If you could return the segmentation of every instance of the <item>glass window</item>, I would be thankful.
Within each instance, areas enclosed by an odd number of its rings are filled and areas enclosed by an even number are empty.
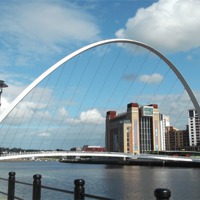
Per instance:
[[[189,116],[190,118],[194,117],[194,113],[193,110],[189,110]]]

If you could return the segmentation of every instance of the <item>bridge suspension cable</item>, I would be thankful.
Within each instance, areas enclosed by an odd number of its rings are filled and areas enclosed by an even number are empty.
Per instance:
[[[48,69],[32,83],[13,101],[8,109],[0,115],[2,138],[0,141],[0,146],[41,149],[68,149],[75,146],[81,146],[85,144],[94,145],[104,145],[105,125],[105,115],[108,110],[115,110],[119,113],[123,113],[126,109],[127,104],[131,102],[136,102],[141,105],[158,104],[159,110],[162,114],[170,115],[171,120],[171,124],[181,128],[186,126],[187,120],[187,109],[194,107],[199,112],[199,104],[184,78],[174,65],[164,56],[161,53],[145,44],[136,41],[124,39],[112,39],[95,43],[82,48],[65,57]],[[176,105],[182,101],[186,104],[180,108]],[[175,119],[174,109],[181,114],[177,114]]]

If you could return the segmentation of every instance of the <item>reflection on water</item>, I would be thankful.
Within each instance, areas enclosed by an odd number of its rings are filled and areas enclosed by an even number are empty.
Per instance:
[[[76,164],[70,164],[55,162],[0,162],[0,177],[8,178],[8,171],[16,171],[16,180],[32,183],[34,173],[35,174],[42,174],[42,184],[55,187],[69,190],[73,190],[74,186],[73,183],[74,179],[80,178],[84,179],[86,183],[85,187],[86,193],[108,197],[118,200],[144,200],[155,199],[154,194],[154,190],[157,188],[167,188],[171,190],[172,196],[170,200],[200,200],[200,192],[199,188],[200,184],[200,169],[184,168],[149,167],[139,166],[122,166],[100,165]],[[73,199],[73,196],[45,190],[42,190],[42,200],[69,199]],[[25,186],[21,185],[16,185],[16,196],[26,199],[31,199],[32,193],[31,187],[24,189]],[[0,190],[7,191],[7,187],[1,181],[0,186]],[[0,196],[0,200],[4,196]]]

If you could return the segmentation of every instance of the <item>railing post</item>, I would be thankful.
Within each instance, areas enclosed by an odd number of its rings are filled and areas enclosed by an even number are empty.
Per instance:
[[[41,198],[41,180],[42,176],[39,174],[35,174],[37,175],[33,175],[33,180],[34,178],[33,183],[33,190],[32,199],[35,200],[40,200]]]
[[[86,199],[84,197],[85,188],[84,187],[85,181],[82,179],[77,179],[75,180],[74,181],[74,186],[75,184],[74,191],[74,200],[82,200]]]
[[[154,192],[154,196],[155,196],[157,200],[169,200],[169,199],[171,196],[171,191],[169,189],[159,188],[157,190],[156,188]]]
[[[8,194],[7,199],[10,200],[14,200],[15,192],[15,172],[9,172],[8,187]]]

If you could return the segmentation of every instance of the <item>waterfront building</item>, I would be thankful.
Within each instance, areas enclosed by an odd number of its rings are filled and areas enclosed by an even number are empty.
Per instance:
[[[117,114],[116,111],[108,111],[106,117],[106,135],[105,140],[106,146],[106,150],[112,152],[136,153],[135,154],[148,152],[151,151],[160,151],[160,119],[158,106],[155,104],[144,106],[139,106],[138,103],[129,103],[127,106],[127,111],[123,113]]]
[[[72,151],[83,151],[98,152],[105,152],[105,147],[97,146],[93,146],[85,145],[82,147],[74,147],[69,150]]]
[[[190,146],[199,146],[200,144],[200,120],[198,114],[195,109],[190,109],[192,110],[189,110],[188,114],[188,118],[189,134],[189,142]]]
[[[84,145],[82,149],[83,151],[96,152],[105,152],[105,148],[100,146],[94,146]]]
[[[82,151],[82,148],[80,147],[74,147],[69,150],[71,151]]]
[[[168,126],[167,128],[166,126],[166,150],[181,150],[186,148],[187,146],[188,148],[189,142],[189,138],[188,125],[186,129],[187,130],[180,130],[172,126]]]
[[[165,151],[166,149],[166,127],[169,126],[170,126],[170,119],[168,115],[164,115],[160,113],[160,140],[161,144],[160,145],[161,151]]]

